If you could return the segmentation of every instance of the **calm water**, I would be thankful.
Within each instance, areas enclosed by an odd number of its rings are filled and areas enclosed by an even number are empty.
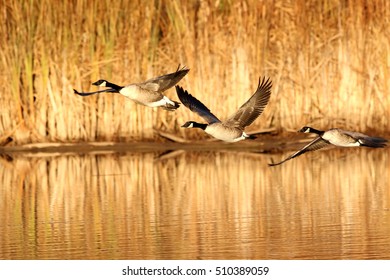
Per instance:
[[[390,149],[373,150],[365,149],[325,150],[307,154],[272,169],[266,165],[272,158],[276,161],[287,155],[267,155],[243,153],[185,152],[166,159],[159,159],[157,153],[143,153],[112,155],[63,156],[35,158],[16,157],[11,162],[0,157],[0,213],[1,217],[0,238],[0,259],[390,259]]]

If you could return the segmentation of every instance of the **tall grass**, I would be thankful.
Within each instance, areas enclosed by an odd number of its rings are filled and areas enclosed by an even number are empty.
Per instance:
[[[181,130],[179,125],[187,120],[199,118],[183,107],[173,113],[139,106],[119,95],[105,94],[83,98],[73,94],[72,88],[92,91],[91,82],[103,78],[122,85],[174,71],[179,63],[187,65],[192,70],[180,83],[209,107],[222,119],[239,107],[255,90],[259,76],[270,76],[274,84],[271,100],[263,115],[248,130],[272,127],[279,129],[296,129],[308,123],[323,128],[337,126],[364,131],[387,132],[390,128],[390,99],[389,95],[390,41],[390,3],[384,0],[343,2],[319,0],[305,1],[186,1],[182,0],[166,1],[68,1],[54,4],[50,0],[4,1],[0,6],[0,103],[2,107],[0,115],[0,142],[10,136],[18,143],[53,141],[82,141],[155,139],[153,128],[166,130],[184,137],[205,137],[198,131]],[[177,101],[175,92],[172,88],[166,94]]]

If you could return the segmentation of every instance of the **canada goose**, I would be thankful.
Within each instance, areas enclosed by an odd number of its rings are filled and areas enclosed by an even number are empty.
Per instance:
[[[178,83],[189,71],[186,67],[180,68],[180,64],[176,72],[153,78],[141,83],[135,83],[124,86],[119,86],[104,80],[99,80],[91,84],[103,87],[108,87],[108,89],[92,92],[79,92],[74,89],[74,93],[82,96],[86,96],[98,93],[109,92],[119,93],[129,98],[137,103],[150,107],[160,107],[166,110],[172,111],[178,108],[180,103],[171,100],[162,94],[166,90]]]
[[[176,85],[176,91],[181,102],[192,111],[196,113],[205,120],[209,124],[204,124],[191,121],[186,122],[182,127],[189,128],[200,128],[210,135],[218,139],[228,142],[236,142],[248,138],[253,139],[257,137],[253,136],[249,136],[244,132],[244,128],[252,123],[263,111],[269,100],[271,92],[272,82],[268,79],[263,78],[262,80],[259,79],[258,87],[256,91],[249,100],[245,103],[232,115],[225,121],[221,122],[205,105],[182,88]]]
[[[306,126],[297,132],[310,133],[314,133],[318,135],[317,137],[301,149],[280,162],[276,163],[268,164],[272,166],[278,165],[307,152],[317,150],[329,145],[332,145],[342,147],[347,147],[364,146],[368,147],[377,148],[385,147],[388,140],[383,138],[377,137],[371,137],[361,133],[357,132],[353,132],[342,130],[337,128],[333,128],[327,131],[322,131]]]

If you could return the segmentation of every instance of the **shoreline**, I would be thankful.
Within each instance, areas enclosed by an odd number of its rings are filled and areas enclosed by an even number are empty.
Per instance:
[[[131,153],[140,153],[174,151],[223,151],[274,154],[297,150],[315,138],[315,135],[307,135],[288,132],[286,133],[273,133],[265,132],[257,133],[257,135],[262,134],[257,139],[241,141],[233,143],[227,143],[211,138],[200,140],[189,140],[164,132],[158,132],[161,141],[146,140],[140,141],[108,141],[62,142],[47,142],[12,145],[12,142],[0,147],[0,155],[6,155],[13,156],[18,155],[35,157],[71,154],[77,155],[90,154]],[[390,139],[387,134],[385,138]]]

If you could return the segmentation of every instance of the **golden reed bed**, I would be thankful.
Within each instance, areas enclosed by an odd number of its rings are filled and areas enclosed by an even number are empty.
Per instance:
[[[149,78],[174,71],[179,63],[188,66],[192,71],[179,83],[223,118],[234,111],[255,91],[259,76],[270,76],[273,82],[271,100],[264,113],[247,131],[274,128],[279,131],[296,130],[305,125],[326,129],[334,126],[364,132],[387,133],[390,129],[390,96],[389,92],[390,74],[390,2],[384,0],[362,1],[250,1],[110,1],[33,1],[2,1],[0,8],[0,143],[4,143],[9,136],[13,138],[12,144],[46,142],[159,140],[153,129],[165,131],[189,139],[202,139],[204,133],[179,129],[185,121],[199,118],[183,106],[175,112],[156,110],[137,105],[117,94],[104,94],[84,98],[74,95],[72,89],[92,90],[91,82],[101,78],[120,84],[143,81]],[[175,90],[171,89],[166,94],[177,101]]]

